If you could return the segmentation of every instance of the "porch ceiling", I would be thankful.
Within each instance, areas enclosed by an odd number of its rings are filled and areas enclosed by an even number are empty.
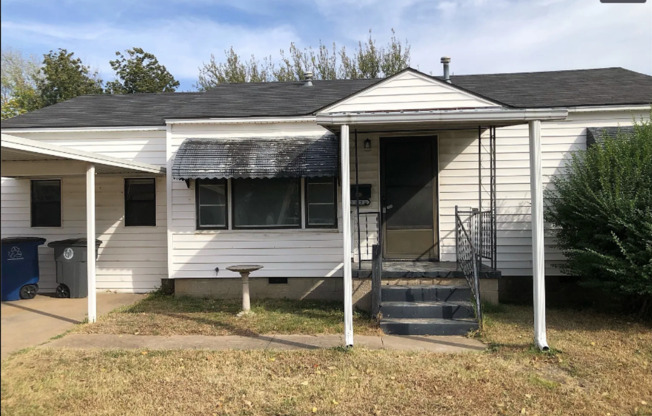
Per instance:
[[[442,109],[403,111],[358,112],[334,113],[319,113],[316,117],[316,122],[332,131],[339,131],[342,125],[348,125],[360,132],[371,131],[396,131],[460,129],[471,128],[476,129],[480,126],[486,127],[491,126],[500,127],[523,124],[533,120],[558,120],[565,119],[568,114],[567,109],[558,108],[550,109],[540,109],[472,108],[470,109]]]
[[[95,165],[97,174],[141,174],[160,175],[165,173],[165,168],[153,165],[116,158],[47,143],[6,134],[2,134],[1,143],[2,177],[54,176],[84,174],[89,163]]]

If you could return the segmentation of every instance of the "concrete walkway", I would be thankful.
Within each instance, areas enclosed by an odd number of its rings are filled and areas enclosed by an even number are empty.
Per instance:
[[[1,317],[1,359],[5,358],[10,354],[24,348],[36,346],[45,342],[54,337],[72,329],[74,325],[83,322],[87,317],[87,298],[75,298],[61,299],[49,294],[38,294],[34,299],[28,299],[2,302],[0,311]],[[98,317],[115,309],[123,306],[130,305],[142,299],[146,295],[138,294],[97,292],[97,309]]]
[[[264,349],[287,350],[329,348],[340,347],[344,345],[343,335],[263,335],[250,337],[244,336],[204,336],[200,335],[154,336],[143,335],[69,334],[57,339],[52,338],[65,333],[87,318],[87,298],[61,299],[45,294],[39,294],[34,299],[5,302],[1,303],[1,354],[3,360],[12,353],[28,347],[87,349],[147,349],[151,350],[174,349],[203,349],[214,350],[237,349]],[[487,347],[479,341],[460,336],[393,336],[385,335],[373,336],[355,335],[354,345],[361,348],[452,353],[482,351]],[[98,317],[117,308],[133,304],[142,299],[146,295],[102,292],[97,294],[97,305]]]
[[[204,349],[209,350],[248,349],[284,350],[316,349],[340,347],[344,345],[343,335],[266,335],[250,337],[244,336],[212,336],[192,335],[160,336],[137,335],[77,334],[71,334],[40,346],[44,348],[102,349],[135,349],[158,350],[183,349]],[[375,336],[355,335],[354,346],[370,349],[378,349],[451,353],[474,352],[485,350],[486,345],[476,340],[460,336],[393,336],[387,335]]]

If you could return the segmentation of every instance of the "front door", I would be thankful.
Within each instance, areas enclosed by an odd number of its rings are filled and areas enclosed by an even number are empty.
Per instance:
[[[381,193],[383,220],[384,257],[388,259],[405,260],[438,260],[436,192],[437,186],[437,170],[436,137],[400,137],[396,138],[381,138]]]

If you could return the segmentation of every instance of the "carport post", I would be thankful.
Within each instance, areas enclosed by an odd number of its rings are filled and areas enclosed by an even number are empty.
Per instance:
[[[351,245],[351,223],[350,200],[350,152],[349,125],[342,125],[340,134],[341,156],[341,179],[342,213],[343,249],[343,271],[344,317],[345,345],[350,347],[354,344],[353,335],[352,294]]]
[[[541,154],[541,120],[531,120],[529,124],[530,177],[531,199],[532,248],[533,280],[534,327],[534,339],[536,347],[543,351],[549,350],[546,337],[546,313],[545,290],[544,228],[543,209],[542,159]]]
[[[94,164],[88,164],[86,175],[86,189],[87,245],[87,259],[88,315],[88,322],[95,322],[97,318],[96,311],[96,252],[95,207],[95,168]]]

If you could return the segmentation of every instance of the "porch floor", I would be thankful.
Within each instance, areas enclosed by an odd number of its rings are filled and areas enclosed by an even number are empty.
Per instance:
[[[383,261],[382,266],[382,278],[464,278],[464,274],[458,267],[457,262],[440,262],[418,261]],[[372,261],[364,261],[360,263],[352,263],[352,276],[355,278],[370,278],[372,271]],[[483,264],[480,273],[480,278],[500,278],[501,272]]]

